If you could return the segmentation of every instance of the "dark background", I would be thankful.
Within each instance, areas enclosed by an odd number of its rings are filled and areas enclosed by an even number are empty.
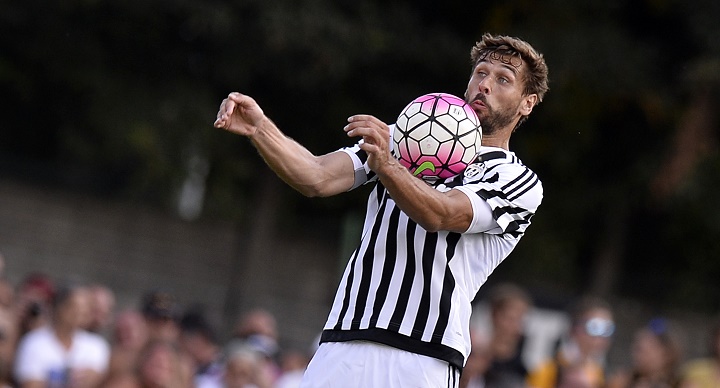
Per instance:
[[[270,241],[300,228],[334,236],[348,215],[363,211],[366,190],[326,199],[305,199],[278,182],[245,139],[211,128],[220,102],[231,90],[252,95],[282,130],[318,154],[350,144],[341,129],[350,114],[371,113],[390,123],[410,100],[425,93],[442,91],[462,96],[469,76],[469,49],[484,32],[522,37],[544,53],[550,69],[550,92],[512,139],[511,148],[543,179],[545,199],[522,243],[489,281],[513,280],[533,291],[539,304],[555,308],[574,295],[592,293],[611,299],[633,299],[659,313],[672,309],[713,315],[720,308],[720,208],[720,156],[718,152],[718,110],[720,99],[720,2],[712,0],[550,1],[339,1],[323,0],[166,1],[30,0],[0,2],[0,182],[18,182],[50,190],[67,191],[162,212],[190,223],[218,220],[243,225],[255,223],[259,207],[274,233],[257,235]]]

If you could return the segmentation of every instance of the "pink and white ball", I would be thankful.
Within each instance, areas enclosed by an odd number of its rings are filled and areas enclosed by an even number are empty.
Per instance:
[[[475,159],[480,147],[482,136],[480,122],[475,112],[463,99],[447,93],[431,93],[416,98],[405,107],[396,121],[393,133],[393,152],[403,166],[408,168],[413,175],[426,179],[448,178],[460,174]]]

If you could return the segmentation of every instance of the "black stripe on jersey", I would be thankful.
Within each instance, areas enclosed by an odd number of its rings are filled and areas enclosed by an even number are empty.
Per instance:
[[[428,321],[431,300],[430,299],[431,281],[433,264],[438,238],[438,233],[426,233],[422,256],[423,290],[411,336],[417,339],[421,339]]]
[[[496,159],[502,159],[506,158],[507,154],[506,152],[500,151],[492,151],[487,153],[479,155],[478,159],[479,158],[481,162],[485,162]]]
[[[465,174],[461,173],[450,179],[452,180],[449,181],[444,183],[449,188],[453,188],[463,184],[464,175]]]
[[[404,272],[400,289],[397,299],[396,306],[390,321],[389,328],[399,331],[403,319],[407,309],[414,279],[414,274],[416,270],[416,260],[414,247],[415,235],[417,228],[417,224],[408,218],[406,232],[406,250],[407,254],[405,271]]]
[[[487,200],[491,198],[501,198],[508,201],[516,199],[533,187],[539,182],[538,177],[527,168],[525,172],[501,188],[501,190],[505,190],[516,184],[520,179],[529,174],[525,179],[525,180],[518,184],[512,189],[506,192],[498,190],[490,190],[482,189],[476,192],[478,195]],[[519,191],[521,188],[525,188],[523,190]]]
[[[368,156],[367,152],[361,149],[359,149],[355,154],[360,160],[363,165],[365,164],[368,158]]]
[[[506,214],[513,214],[528,213],[528,215],[524,216],[520,219],[516,219],[513,216],[513,221],[509,222],[507,227],[505,229],[504,233],[507,233],[514,237],[518,237],[522,235],[522,232],[518,232],[522,226],[530,224],[530,218],[532,218],[533,214],[528,212],[528,210],[514,207],[503,207],[493,210],[493,218],[498,219]]]
[[[538,180],[536,175],[533,172],[526,168],[524,172],[514,179],[502,187],[502,191],[506,191],[507,199],[510,200],[516,199],[536,184]],[[536,181],[526,189],[521,191],[519,194],[513,195],[515,193],[526,185],[532,180]],[[513,189],[509,190],[508,189],[513,186],[515,186]],[[523,181],[518,184],[522,179]]]
[[[371,328],[360,330],[324,330],[321,335],[320,343],[331,342],[341,342],[358,340],[369,341],[380,343],[413,353],[435,358],[446,361],[458,369],[458,371],[462,370],[464,362],[464,357],[459,351],[446,345],[435,343],[429,343],[387,330],[378,328]]]
[[[508,198],[509,200],[513,200],[520,197],[535,186],[536,186],[539,181],[539,179],[536,174],[532,173],[528,180],[522,183],[523,184],[517,187],[519,188],[525,185],[525,189],[517,193],[513,196],[509,196]]]
[[[341,310],[339,314],[339,318],[334,327],[335,330],[340,330],[342,327],[342,321],[348,309],[349,305],[349,301],[351,293],[351,290],[354,278],[354,273],[355,263],[357,259],[359,253],[359,249],[354,252],[354,253],[350,261],[350,268],[344,293],[346,294],[343,300],[343,304]]]
[[[398,230],[398,226],[400,214],[400,208],[394,207],[389,218],[388,229],[388,235],[386,241],[385,258],[383,261],[383,268],[380,282],[375,293],[376,297],[373,307],[373,313],[371,317],[369,325],[374,328],[378,320],[382,307],[387,299],[390,283],[393,276],[394,269],[397,259],[397,240],[391,233]]]
[[[376,246],[376,244],[382,223],[378,220],[382,218],[387,204],[387,200],[383,200],[376,216],[376,220],[373,227],[368,245],[371,248],[366,250],[362,259],[363,269],[357,294],[355,310],[351,322],[351,329],[355,330],[359,329],[364,310],[365,309],[371,281],[374,262],[373,257],[374,252],[372,247]],[[349,291],[346,295],[346,301],[350,296]],[[344,316],[340,316],[340,321],[344,320]]]
[[[358,248],[354,253],[350,261],[350,268],[344,293],[343,303],[339,315],[338,320],[333,328],[339,331],[342,327],[342,323],[349,307],[350,300],[351,296],[351,291],[354,280],[355,274],[355,264],[359,255],[360,249]],[[373,239],[370,243],[374,245],[375,241],[373,241],[377,239],[377,230],[379,227],[379,222],[376,222],[376,225],[370,238]],[[381,217],[381,213],[380,211],[376,217]],[[384,209],[383,205],[380,209]]]
[[[461,235],[458,233],[449,233],[446,238],[446,242],[447,246],[446,251],[446,257],[450,258],[445,268],[444,278],[438,314],[439,318],[434,329],[431,341],[432,342],[440,343],[448,324],[450,313],[452,294],[455,287],[455,279],[448,264],[454,255],[455,249],[460,239]]]
[[[388,194],[384,187],[379,181],[374,188],[377,200],[378,205],[380,205],[384,199],[384,196]]]

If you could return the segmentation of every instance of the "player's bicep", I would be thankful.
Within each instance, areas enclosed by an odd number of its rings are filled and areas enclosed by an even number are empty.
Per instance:
[[[462,192],[458,190],[451,190],[445,193],[449,211],[443,226],[439,229],[460,233],[466,232],[472,224],[473,220],[473,206],[469,198]]]
[[[318,186],[319,196],[329,196],[348,191],[353,187],[355,180],[354,164],[352,159],[347,153],[340,151],[337,151],[317,157],[317,161],[323,173],[322,183]]]

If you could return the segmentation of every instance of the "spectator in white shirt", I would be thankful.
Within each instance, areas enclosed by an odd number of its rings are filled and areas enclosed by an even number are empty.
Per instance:
[[[109,344],[100,336],[83,330],[81,326],[88,315],[89,303],[87,289],[77,286],[60,287],[54,295],[52,306],[52,318],[50,324],[31,331],[24,336],[19,343],[14,371],[19,388],[71,387],[78,388],[93,388],[98,386],[102,380],[107,369],[109,360]]]

